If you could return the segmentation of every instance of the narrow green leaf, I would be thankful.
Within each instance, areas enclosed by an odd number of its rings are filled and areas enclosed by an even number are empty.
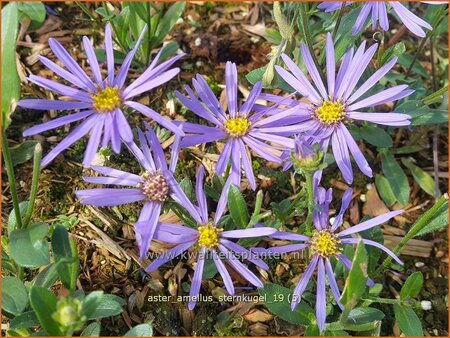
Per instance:
[[[400,299],[404,300],[408,298],[409,297],[414,297],[420,293],[423,283],[423,276],[421,272],[420,271],[416,271],[408,277],[403,286],[400,293]]]
[[[427,173],[419,167],[413,164],[410,160],[406,158],[402,158],[402,163],[410,170],[413,177],[417,183],[418,183],[422,190],[423,190],[428,194],[434,197],[435,195],[435,184],[433,178]]]
[[[228,193],[228,207],[232,218],[234,223],[237,228],[246,228],[248,224],[249,220],[249,216],[246,202],[239,189],[235,185],[230,185]]]
[[[361,307],[359,308],[355,308],[351,310],[346,321],[343,323],[341,322],[344,330],[356,331],[361,332],[375,329],[379,326],[381,321],[385,316],[383,312],[377,309],[368,307],[366,308]]]
[[[30,291],[30,299],[31,305],[35,312],[38,318],[41,325],[46,332],[47,335],[52,336],[62,336],[63,334],[60,329],[58,323],[52,318],[52,314],[56,311],[57,298],[52,292],[45,288],[33,286]]]
[[[17,224],[16,217],[14,209],[12,209],[8,217],[8,221],[7,226],[9,237],[11,233],[11,232],[17,228]],[[24,201],[19,203],[19,208],[20,214],[22,217],[25,216],[26,211],[28,207],[28,201]]]
[[[32,158],[34,154],[34,150],[37,143],[37,141],[29,140],[10,148],[11,155],[11,159],[13,166],[24,163],[31,159]]]
[[[68,232],[64,226],[57,225],[53,231],[52,242],[52,247],[56,265],[57,265],[57,270],[62,283],[69,290],[74,291],[75,289],[79,266],[77,256],[77,251],[73,252],[71,241]]]
[[[46,288],[50,288],[54,284],[58,277],[57,266],[53,263],[51,263],[35,277],[33,281],[33,285],[37,286],[41,286]]]
[[[363,126],[360,130],[360,136],[365,140],[371,144],[377,147],[389,148],[392,147],[393,143],[391,136],[383,129],[374,125],[367,124]]]
[[[448,201],[446,201],[436,212],[433,216],[425,225],[421,230],[417,232],[414,237],[421,236],[438,230],[439,229],[448,227],[449,221],[448,211],[449,211],[448,205]]]
[[[345,306],[346,309],[353,309],[357,304],[359,300],[364,293],[366,288],[366,284],[368,276],[367,269],[367,254],[364,245],[362,241],[360,241],[357,246],[353,259],[352,266],[345,284],[343,292],[340,299],[341,303]]]
[[[394,304],[394,309],[395,317],[397,321],[399,327],[406,336],[423,336],[423,331],[420,320],[417,315],[412,308],[401,304]]]
[[[387,150],[383,150],[381,153],[381,160],[382,168],[384,175],[390,183],[392,190],[397,199],[400,204],[405,205],[409,202],[410,189],[408,180],[406,175],[391,153]]]
[[[380,195],[380,196],[387,206],[391,207],[396,201],[397,200],[392,189],[388,180],[382,175],[376,174],[375,178],[375,182],[377,190]]]
[[[14,2],[10,2],[3,7],[1,16],[2,18],[2,41],[1,45],[2,65],[1,95],[2,99],[2,129],[6,131],[11,121],[10,115],[14,110],[17,103],[20,97],[20,82],[16,66],[16,41],[18,30],[18,12],[17,7],[18,3]]]
[[[181,16],[184,10],[186,3],[184,2],[174,2],[166,12],[161,19],[156,31],[156,36],[158,41],[163,41],[165,37],[172,29],[175,25],[178,20]]]

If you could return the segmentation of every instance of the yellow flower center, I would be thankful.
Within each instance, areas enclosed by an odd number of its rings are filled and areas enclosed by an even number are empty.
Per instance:
[[[238,137],[242,136],[246,134],[251,124],[252,123],[246,119],[248,118],[244,117],[239,117],[235,118],[231,118],[226,120],[224,124],[227,132],[231,137]]]
[[[315,110],[315,116],[321,123],[329,125],[337,123],[341,121],[345,118],[345,105],[342,104],[340,100],[336,101],[324,101],[322,105]]]
[[[339,247],[340,241],[337,235],[327,230],[323,230],[319,231],[315,231],[310,241],[310,247],[312,254],[317,254],[325,258],[339,253]]]
[[[96,111],[102,113],[109,112],[113,111],[121,105],[121,99],[118,87],[107,87],[106,89],[100,90],[96,94],[92,94],[91,96],[93,100],[93,106]]]
[[[198,227],[199,236],[198,239],[198,245],[209,249],[218,246],[219,242],[219,233],[224,229],[216,228],[213,224],[209,223],[209,224],[201,226]]]

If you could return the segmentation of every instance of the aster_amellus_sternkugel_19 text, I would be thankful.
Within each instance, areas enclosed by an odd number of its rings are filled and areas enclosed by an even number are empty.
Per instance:
[[[31,109],[67,111],[76,110],[82,111],[51,120],[23,131],[23,136],[31,136],[75,122],[84,120],[42,159],[42,166],[46,166],[59,154],[90,132],[89,140],[87,144],[83,162],[84,166],[89,167],[100,145],[104,147],[111,145],[111,149],[116,153],[120,152],[122,142],[129,143],[133,141],[133,134],[124,112],[125,108],[136,110],[174,133],[181,136],[183,132],[174,124],[150,108],[132,99],[169,81],[179,73],[179,67],[169,69],[175,62],[181,58],[184,54],[177,55],[159,64],[161,54],[156,55],[149,67],[136,79],[130,85],[125,86],[130,67],[147,29],[145,26],[140,36],[134,47],[126,56],[116,75],[111,25],[107,23],[105,31],[105,48],[107,71],[106,78],[102,76],[101,68],[93,47],[88,37],[83,36],[83,45],[93,76],[92,80],[57,40],[51,38],[48,43],[53,53],[66,69],[61,67],[46,57],[40,55],[39,60],[52,71],[70,84],[63,84],[35,75],[28,76],[28,80],[45,89],[69,98],[71,100],[23,99],[17,103],[20,107]]]

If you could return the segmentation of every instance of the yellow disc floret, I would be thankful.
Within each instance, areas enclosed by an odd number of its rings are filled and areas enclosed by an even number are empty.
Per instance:
[[[118,87],[108,87],[98,91],[96,94],[92,94],[91,96],[93,100],[93,106],[96,111],[102,113],[115,111],[114,110],[119,107],[121,103],[121,99]]]
[[[315,231],[310,241],[310,247],[312,254],[317,254],[325,258],[339,253],[339,247],[340,241],[337,235],[327,230],[323,230],[319,231]]]
[[[226,132],[232,137],[239,137],[243,136],[247,133],[251,123],[246,117],[236,117],[238,118],[233,118],[227,119],[224,123],[225,129],[226,127]]]
[[[327,100],[323,102],[322,106],[318,107],[315,111],[315,116],[321,123],[329,125],[337,123],[341,121],[345,118],[345,105],[342,104],[340,100],[336,101],[327,101]]]
[[[198,229],[199,235],[198,240],[198,244],[200,247],[204,247],[209,249],[215,247],[217,247],[219,243],[219,233],[224,229],[216,228],[213,224],[209,223],[210,224],[199,226]]]

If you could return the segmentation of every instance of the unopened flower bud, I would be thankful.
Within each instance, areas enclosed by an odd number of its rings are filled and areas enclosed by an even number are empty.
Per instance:
[[[62,327],[71,327],[75,329],[81,328],[84,324],[86,318],[81,314],[82,308],[81,302],[77,299],[73,298],[66,298],[64,297],[59,299],[57,305],[56,312],[53,313],[52,318],[59,323]]]

